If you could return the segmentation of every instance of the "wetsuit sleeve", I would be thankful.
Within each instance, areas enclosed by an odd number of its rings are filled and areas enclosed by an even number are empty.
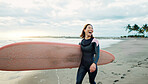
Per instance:
[[[95,50],[95,54],[93,63],[97,64],[97,63],[99,59],[100,53],[100,48],[98,43],[98,46],[95,42],[94,44]]]
[[[80,46],[82,42],[82,39],[79,43]]]
[[[81,45],[80,41],[78,45]]]

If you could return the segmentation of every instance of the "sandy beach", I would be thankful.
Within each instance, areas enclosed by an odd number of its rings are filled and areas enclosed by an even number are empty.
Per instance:
[[[115,55],[116,58],[114,62],[110,64],[98,67],[100,68],[100,72],[97,77],[96,80],[103,82],[101,83],[104,84],[148,84],[148,51],[147,53],[148,47],[148,39],[126,39],[126,40],[121,42],[118,44],[112,45],[112,46],[105,49],[106,50],[110,52]]]
[[[98,66],[99,70],[96,79],[96,83],[99,84],[148,84],[148,39],[123,39],[125,40],[118,43],[119,44],[114,44],[107,48],[101,49],[104,50],[105,50],[115,55],[115,61],[112,63],[106,65]],[[44,70],[32,71],[14,72],[0,72],[0,84],[75,84],[76,80],[77,67],[72,69],[67,69],[49,70]],[[83,84],[89,84],[88,76],[87,73],[83,81]]]

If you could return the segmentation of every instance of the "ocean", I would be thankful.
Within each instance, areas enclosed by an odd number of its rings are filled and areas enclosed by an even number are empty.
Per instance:
[[[81,39],[71,38],[21,38],[17,39],[0,39],[0,47],[13,43],[22,42],[28,42],[32,41],[35,42],[33,41],[47,42],[51,42],[62,43],[75,44],[79,44],[80,41],[81,43]],[[123,40],[117,39],[98,39],[100,47],[101,48],[105,48],[111,46],[113,44],[115,44]]]

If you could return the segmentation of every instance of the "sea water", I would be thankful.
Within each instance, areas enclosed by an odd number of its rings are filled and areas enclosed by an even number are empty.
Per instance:
[[[75,44],[79,44],[81,41],[81,39],[69,38],[21,38],[19,39],[0,39],[0,47],[13,43],[22,42],[31,42],[29,41],[34,42],[36,41],[39,42],[37,41],[42,42],[51,42],[62,43]],[[105,48],[111,46],[113,44],[115,44],[123,40],[117,39],[98,39],[100,47],[101,48]]]

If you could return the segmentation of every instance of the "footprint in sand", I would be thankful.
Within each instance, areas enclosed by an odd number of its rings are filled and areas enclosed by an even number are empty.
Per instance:
[[[141,65],[142,63],[142,61],[140,61],[139,60],[138,65]]]
[[[126,74],[123,74],[123,76],[126,76]]]
[[[144,59],[144,61],[147,61],[147,59]]]
[[[131,70],[127,70],[127,72],[131,72]]]
[[[126,77],[122,76],[121,79],[124,79]]]
[[[127,74],[123,74],[121,77],[121,79],[124,79],[126,75]]]
[[[102,84],[102,82],[98,82],[97,84]]]
[[[114,75],[121,75],[121,73],[110,72]]]
[[[139,67],[138,66],[138,65],[132,65],[131,68]]]
[[[114,83],[120,81],[118,80],[114,80]]]

